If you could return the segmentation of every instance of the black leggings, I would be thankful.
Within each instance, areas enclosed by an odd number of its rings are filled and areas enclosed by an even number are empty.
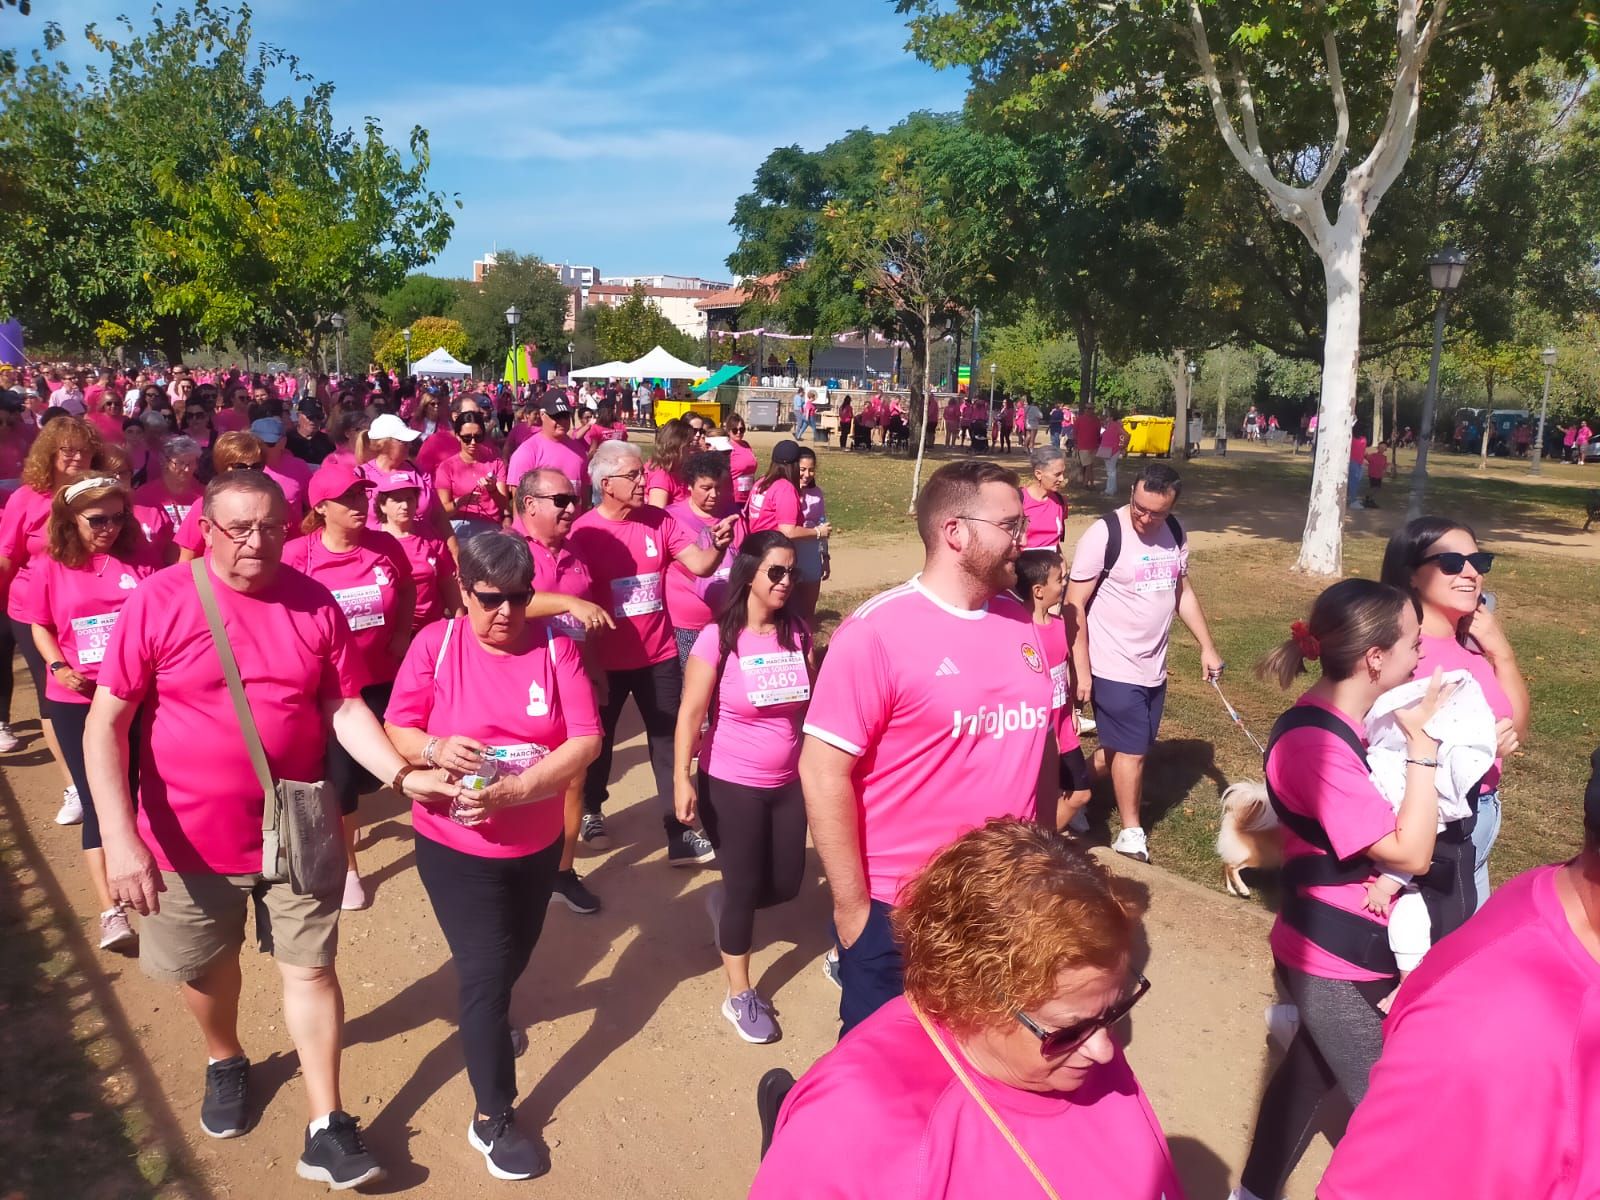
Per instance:
[[[14,687],[14,655],[17,647],[11,621],[0,622],[0,723],[10,724]]]
[[[83,748],[83,737],[90,704],[86,701],[82,703],[64,702],[46,698],[43,702],[43,714],[52,722],[61,747],[62,757],[82,802],[81,844],[84,850],[101,849],[102,843],[96,808],[86,776]],[[136,798],[138,793],[139,723],[137,717],[131,725],[129,736],[128,771],[130,795]]]
[[[671,658],[641,669],[606,672],[608,691],[606,702],[599,708],[603,739],[600,753],[586,772],[583,793],[584,812],[599,814],[607,797],[617,724],[629,695],[635,698],[646,732],[649,757],[667,837],[673,840],[687,827],[676,819],[673,806],[674,786],[673,780],[674,738],[683,678],[676,651]]]
[[[509,1024],[510,992],[526,967],[541,934],[562,849],[562,838],[529,856],[492,858],[463,853],[417,834],[414,840],[418,873],[451,952],[458,979],[459,1025],[468,1075],[479,1113],[492,1118],[511,1108],[516,1096],[515,1064]]]
[[[1394,978],[1368,982],[1334,980],[1307,974],[1278,965],[1278,974],[1300,1014],[1300,1026],[1287,1053],[1270,1080],[1262,1098],[1251,1148],[1241,1179],[1243,1186],[1260,1198],[1278,1198],[1314,1133],[1318,1110],[1326,1097],[1337,1089],[1354,1108],[1366,1094],[1370,1073],[1378,1058],[1382,1042],[1382,1015],[1376,1005],[1397,986]]]
[[[717,941],[721,951],[732,956],[750,953],[755,911],[792,900],[800,891],[805,868],[806,820],[803,795],[798,779],[778,788],[756,788],[713,778],[701,771],[698,781],[698,805],[705,834],[716,849],[725,891]]]
[[[341,813],[347,816],[357,812],[360,795],[377,791],[383,784],[362,767],[330,731],[325,766],[325,785],[338,800]],[[361,690],[361,697],[381,724],[392,692],[393,682],[370,684]]]
[[[16,648],[20,650],[24,658],[34,685],[40,708],[43,714],[45,692],[46,675],[44,661],[33,639],[33,631],[31,623],[18,621],[14,618],[8,618],[8,625]]]

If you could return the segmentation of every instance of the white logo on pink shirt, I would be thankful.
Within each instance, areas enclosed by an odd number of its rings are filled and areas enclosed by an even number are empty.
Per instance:
[[[964,735],[990,737],[999,740],[1009,733],[1037,730],[1047,722],[1048,709],[1029,705],[1003,706],[991,709],[986,705],[981,705],[974,714],[964,714],[960,709],[954,710],[951,738],[958,739]]]
[[[390,580],[381,565],[375,566],[373,570],[375,581],[379,586],[386,586],[390,584]]]
[[[125,572],[120,575],[118,583],[119,589],[126,590],[134,589],[137,585],[137,580],[130,574]]]
[[[645,536],[646,555],[651,558],[658,557],[658,551],[657,546],[652,536],[648,532]]]
[[[547,715],[549,711],[546,692],[536,680],[530,682],[528,694],[529,701],[525,711],[529,717],[541,717]]]

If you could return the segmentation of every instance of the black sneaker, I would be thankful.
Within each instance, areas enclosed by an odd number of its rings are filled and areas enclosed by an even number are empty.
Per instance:
[[[668,864],[675,867],[686,867],[711,862],[715,856],[715,850],[709,841],[699,830],[686,829],[677,835],[668,837]]]
[[[241,1055],[208,1065],[200,1119],[203,1130],[211,1137],[221,1139],[237,1137],[246,1132],[248,1126],[247,1095],[249,1060]]]
[[[601,908],[601,901],[583,882],[574,869],[570,868],[557,873],[550,899],[551,903],[562,901],[575,913],[586,915],[598,913]]]
[[[597,813],[585,813],[581,816],[579,835],[581,841],[592,848],[599,850],[609,849],[611,843],[607,833],[603,814]]]
[[[513,1111],[508,1109],[500,1115],[486,1119],[475,1119],[469,1124],[468,1135],[469,1144],[484,1156],[489,1173],[495,1178],[505,1180],[528,1180],[544,1174],[549,1170],[549,1164],[538,1144],[522,1135],[516,1128]]]
[[[334,1190],[346,1190],[383,1178],[383,1170],[363,1143],[356,1119],[343,1111],[336,1111],[330,1115],[327,1126],[314,1134],[307,1133],[305,1150],[297,1164],[296,1171],[300,1178],[324,1183]]]
[[[773,1068],[764,1074],[758,1083],[757,1098],[758,1115],[762,1136],[760,1153],[763,1158],[770,1147],[781,1107],[790,1090],[794,1087],[796,1080],[792,1073],[782,1068]]]

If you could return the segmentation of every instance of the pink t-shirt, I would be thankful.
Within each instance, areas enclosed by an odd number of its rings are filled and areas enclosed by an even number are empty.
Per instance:
[[[248,427],[249,419],[246,412],[240,412],[232,408],[225,408],[216,412],[213,419],[213,428],[218,435],[228,432],[243,430]]]
[[[779,1116],[775,1138],[754,1180],[749,1200],[970,1200],[983,1195],[1008,1200],[1041,1196],[1041,1189],[1019,1157],[953,1073],[902,997],[894,998],[867,1019],[807,1071],[788,1096]],[[1109,1200],[1182,1200],[1184,1195],[1160,1124],[1120,1048],[1111,1062],[1094,1067],[1077,1090],[1064,1093],[1029,1093],[991,1080],[962,1055],[953,1037],[941,1030],[942,1040],[1054,1189],[1063,1197]]]
[[[532,767],[571,738],[600,733],[595,699],[575,646],[565,638],[551,638],[534,623],[528,647],[520,654],[496,654],[482,646],[465,616],[427,626],[412,642],[397,678],[385,718],[387,723],[441,737],[453,735],[471,737],[493,748],[500,775],[517,775]],[[557,786],[547,795],[531,803],[500,809],[478,826],[466,827],[450,819],[447,805],[412,804],[413,825],[417,834],[461,852],[487,858],[512,858],[536,853],[561,837],[564,786]]]
[[[1076,447],[1080,450],[1097,451],[1099,446],[1101,430],[1101,423],[1099,417],[1092,413],[1084,413],[1078,415],[1072,428]]]
[[[1134,532],[1127,505],[1115,512],[1121,527],[1121,549],[1116,563],[1096,592],[1086,620],[1092,676],[1113,681],[1149,687],[1159,686],[1166,680],[1168,639],[1176,607],[1179,579],[1187,574],[1188,546],[1180,546],[1163,520],[1147,539]],[[1097,519],[1085,530],[1074,551],[1069,577],[1074,581],[1097,579],[1105,565],[1108,532],[1105,523]]]
[[[99,686],[122,700],[142,705],[138,830],[164,871],[247,875],[261,870],[262,799],[195,586],[189,563],[159,570],[135,588],[120,615],[100,671]],[[354,652],[346,622],[326,588],[282,566],[262,591],[245,595],[212,578],[219,608],[273,777],[306,782],[322,780],[329,730],[322,705],[359,695]]]
[[[29,447],[27,439],[15,434],[0,441],[0,479],[17,481],[20,477]]]
[[[776,634],[760,635],[747,630],[740,633],[735,650],[728,655],[710,714],[710,727],[700,747],[700,768],[712,777],[726,782],[761,788],[778,788],[797,779],[802,725],[811,694],[805,651],[810,636],[803,637],[794,651],[783,648]],[[706,625],[695,642],[690,654],[716,669],[721,658],[718,626]]]
[[[758,487],[751,494],[748,501],[748,510],[751,533],[767,530],[776,530],[785,525],[791,526],[800,525],[800,502],[797,490],[787,479],[777,478],[765,487]]]
[[[1465,647],[1453,637],[1443,637],[1424,634],[1421,639],[1421,653],[1413,678],[1422,679],[1430,678],[1435,669],[1442,668],[1446,673],[1457,670],[1467,670],[1480,685],[1496,720],[1511,719],[1513,714],[1510,700],[1497,678],[1492,665],[1478,649]],[[1482,787],[1485,792],[1497,789],[1502,773],[1502,760],[1498,758],[1483,778]]]
[[[125,443],[121,417],[100,411],[94,411],[89,413],[85,419],[99,432],[103,441],[118,445]]]
[[[457,454],[443,460],[433,472],[433,487],[449,494],[455,500],[457,516],[471,516],[493,521],[499,519],[501,510],[498,502],[484,484],[485,478],[505,483],[505,466],[492,449],[479,444],[472,462],[466,462]]]
[[[1054,617],[1041,624],[1036,621],[1034,626],[1049,672],[1051,684],[1051,724],[1056,736],[1058,752],[1063,754],[1080,747],[1080,741],[1073,722],[1074,707],[1069,672],[1070,651],[1064,620],[1060,617]]]
[[[1056,493],[1047,493],[1043,499],[1035,499],[1026,486],[1020,489],[1023,514],[1028,526],[1024,549],[1040,549],[1059,550],[1064,531],[1068,508],[1064,498]]]
[[[401,611],[397,583],[412,576],[411,564],[398,539],[380,530],[363,529],[355,548],[337,556],[325,546],[323,529],[286,545],[282,562],[328,588],[347,621],[355,651],[352,669],[359,687],[392,681],[399,665],[391,650],[397,626],[409,623],[412,614]]]
[[[263,473],[276,482],[284,493],[287,509],[288,524],[296,529],[306,514],[307,477],[283,469],[282,464],[296,460],[286,454],[277,465],[263,465]]]
[[[823,664],[804,732],[856,757],[853,781],[862,809],[862,848],[872,898],[896,904],[901,886],[938,851],[965,832],[998,815],[1032,819],[1036,810],[1036,783],[1049,725],[1051,680],[1028,612],[1012,597],[1000,594],[981,610],[956,609],[933,597],[917,578],[868,600],[837,629]]]
[[[452,430],[442,426],[422,441],[414,457],[414,461],[418,469],[431,474],[444,459],[458,455],[461,448],[461,443]]]
[[[609,426],[602,426],[597,422],[591,425],[584,431],[583,440],[591,450],[601,442],[610,441],[628,441],[628,431],[626,425],[620,421],[615,421]]]
[[[1323,828],[1340,860],[1356,855],[1396,830],[1396,813],[1371,781],[1367,770],[1346,744],[1330,733],[1313,727],[1289,731],[1276,743],[1266,766],[1267,782],[1288,810],[1315,819]],[[1274,923],[1269,940],[1275,959],[1293,969],[1328,979],[1370,981],[1387,977],[1349,963],[1309,941],[1305,936],[1287,925],[1280,916]],[[1388,918],[1365,911],[1365,882],[1310,888],[1305,893],[1384,926]],[[1281,829],[1285,859],[1321,853],[1285,826]],[[1324,709],[1342,720],[1365,742],[1365,727],[1342,712],[1304,695],[1296,702]]]
[[[528,471],[538,468],[556,469],[566,478],[581,499],[589,493],[585,481],[587,461],[587,449],[582,442],[569,437],[549,438],[541,432],[523,442],[510,457],[510,465],[507,477],[513,489]]]
[[[135,503],[163,508],[174,530],[182,525],[191,507],[195,506],[203,496],[203,490],[197,482],[184,492],[175,494],[168,490],[163,478],[159,475],[134,491]]]
[[[159,564],[166,562],[168,553],[174,542],[175,530],[164,508],[145,505],[134,501],[132,511],[154,556],[154,561]]]
[[[391,471],[380,466],[375,459],[355,468],[357,474],[377,485],[370,492],[367,525],[373,529],[381,529],[384,523],[379,508],[379,487],[394,481],[397,476],[404,476],[408,486],[416,487],[418,494],[414,507],[413,523],[416,528],[434,531],[437,527],[434,512],[439,506],[434,474],[408,462]],[[315,473],[314,469],[307,474],[307,481]]]
[[[672,623],[665,607],[664,573],[679,553],[696,545],[696,537],[661,509],[644,504],[618,520],[609,520],[596,508],[577,517],[565,545],[583,562],[592,579],[590,599],[610,612],[617,625],[598,639],[598,664],[607,671],[640,669],[677,656]]]
[[[46,555],[47,526],[52,497],[23,484],[14,491],[0,515],[0,557],[6,558],[17,569],[10,582],[6,601],[8,617],[30,623],[35,619],[33,605],[33,582],[38,564]]]
[[[70,568],[45,555],[37,565],[35,605],[37,610],[35,622],[54,633],[61,647],[63,661],[88,680],[97,680],[118,615],[141,581],[151,575],[161,564],[144,544],[126,560],[110,555],[94,555],[84,567]],[[47,674],[46,697],[56,702],[88,705],[90,698],[62,686],[53,674]]]
[[[539,424],[526,421],[518,421],[512,427],[506,439],[506,450],[508,455],[517,449],[531,437],[542,432]]]
[[[437,620],[443,615],[443,588],[455,571],[456,565],[444,542],[434,537],[414,532],[406,536],[401,536],[386,530],[400,546],[409,565],[411,577],[416,588],[415,614],[412,625],[414,631]]]
[[[747,445],[733,440],[729,454],[729,465],[734,500],[741,505],[747,501],[756,482],[758,474],[758,461],[754,451]]]
[[[674,629],[700,630],[711,622],[723,599],[738,544],[742,539],[744,521],[735,520],[736,535],[713,574],[703,577],[694,575],[679,563],[673,562],[666,574],[666,607]],[[697,545],[706,546],[712,545],[711,531],[717,522],[699,515],[687,500],[669,506],[666,511],[685,529],[695,534]]]
[[[587,568],[565,543],[553,552],[536,539],[527,538],[534,565],[532,582],[535,592],[548,592],[588,599],[592,591],[592,580]],[[561,614],[549,620],[550,631],[579,643],[586,641],[587,634],[583,624],[569,614]]]
[[[1461,1200],[1590,1200],[1600,1194],[1600,966],[1574,934],[1556,889],[1557,867],[1540,867],[1506,883],[1468,923],[1435,946],[1405,984],[1384,1026],[1384,1046],[1369,1087],[1317,1190],[1322,1200],[1362,1200],[1382,1196],[1435,1196]]]
[[[1101,433],[1099,451],[1101,457],[1112,457],[1121,452],[1123,427],[1120,421],[1108,419],[1104,424]]]
[[[666,502],[662,507],[688,499],[688,486],[675,475],[660,467],[650,466],[646,469],[645,480],[646,498],[648,504],[651,491],[660,490],[666,492]]]

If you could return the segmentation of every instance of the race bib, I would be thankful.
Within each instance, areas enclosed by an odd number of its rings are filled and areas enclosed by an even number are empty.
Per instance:
[[[810,685],[804,657],[799,651],[780,651],[770,653],[740,656],[739,662],[748,699],[752,706],[757,708],[789,703],[809,701]]]
[[[503,746],[489,747],[489,754],[496,760],[499,776],[512,776],[519,775],[535,765],[550,753],[550,749],[537,743],[520,743]]]
[[[1175,555],[1163,554],[1158,558],[1152,555],[1141,556],[1135,563],[1133,569],[1134,578],[1133,589],[1136,594],[1167,592],[1175,590],[1179,573],[1178,560]]]
[[[661,611],[663,607],[662,578],[660,571],[615,579],[611,582],[614,617],[630,617],[646,615]]]
[[[1052,667],[1050,672],[1052,688],[1051,709],[1056,710],[1066,706],[1068,702],[1068,668],[1065,662]]]
[[[565,637],[577,643],[582,643],[586,641],[586,630],[578,619],[567,613],[562,613],[550,618],[550,631],[556,635]]]
[[[71,622],[77,649],[77,655],[80,665],[96,664],[103,662],[111,633],[118,616],[115,612],[76,618]]]
[[[382,591],[376,584],[335,590],[332,594],[345,616],[351,631],[357,631],[383,625],[385,621],[382,609]]]

